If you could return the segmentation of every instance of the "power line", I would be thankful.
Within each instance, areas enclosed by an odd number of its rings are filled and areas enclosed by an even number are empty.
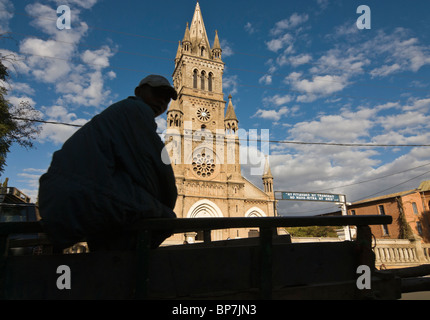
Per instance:
[[[48,124],[61,125],[77,127],[82,127],[83,125],[74,124],[61,122],[53,121],[49,121],[37,119],[32,119],[17,117],[10,117],[15,120],[34,122],[43,123]]]
[[[408,182],[416,179],[420,177],[429,173],[430,173],[430,171],[427,171],[419,175],[405,181],[395,185],[389,188],[385,189],[373,194],[369,195],[357,200],[353,201],[353,202],[357,202],[362,200],[367,199],[376,195],[380,193],[382,193],[392,189]]]
[[[371,179],[358,182],[350,184],[343,185],[329,188],[317,190],[311,192],[318,192],[336,189],[348,187],[364,183],[371,182],[377,180],[382,179],[399,174],[414,170],[420,168],[430,165],[430,163],[428,163],[423,165],[408,169],[402,171],[387,175]]]
[[[430,144],[381,144],[349,143],[342,143],[320,142],[314,142],[292,141],[273,140],[257,139],[240,139],[239,137],[238,141],[245,141],[267,143],[287,144],[306,145],[315,145],[330,146],[353,147],[430,147]],[[53,121],[49,121],[37,119],[33,119],[14,117],[12,119],[24,121],[37,122],[58,125],[64,125],[78,127],[82,127],[83,125],[72,124],[68,123]],[[179,136],[184,137],[189,135],[179,134]],[[167,133],[165,132],[156,132],[159,134]]]
[[[423,173],[400,183],[383,190],[380,191],[364,197],[360,199],[352,201],[352,202],[356,202],[367,199],[376,195],[387,191],[392,189],[409,182],[427,174],[430,173],[430,171],[427,171]],[[299,212],[287,212],[288,215],[297,214],[308,213],[332,209],[337,207],[339,206],[331,206],[326,208],[320,209],[303,211]],[[430,164],[425,164],[428,165]],[[412,170],[414,169],[409,169]],[[410,170],[405,170],[408,171]]]

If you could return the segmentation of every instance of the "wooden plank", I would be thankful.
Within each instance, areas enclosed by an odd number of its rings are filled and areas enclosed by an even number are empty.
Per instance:
[[[251,218],[247,217],[239,218],[194,218],[190,219],[186,218],[170,219],[146,219],[136,225],[136,229],[149,229],[153,230],[172,229],[176,232],[183,232],[199,230],[210,230],[234,228],[261,227],[289,227],[314,226],[338,226],[353,225],[357,226],[372,225],[388,224],[392,223],[392,217],[388,215],[383,216],[379,215],[361,215],[359,216],[336,216],[314,217],[261,217]],[[0,223],[0,235],[4,234],[23,233],[36,233],[44,231],[41,222],[10,222],[6,223]]]
[[[392,224],[392,217],[388,215],[383,216],[379,215],[361,215],[359,216],[336,216],[314,217],[259,217],[252,218],[248,217],[238,218],[195,218],[189,219],[185,218],[173,219],[149,219],[137,224],[136,228],[141,229],[162,230],[167,228],[173,230],[178,233],[181,232],[187,232],[197,230],[210,230],[234,228],[263,227],[261,228],[286,227],[317,226],[343,226],[350,225],[361,226],[387,224]]]

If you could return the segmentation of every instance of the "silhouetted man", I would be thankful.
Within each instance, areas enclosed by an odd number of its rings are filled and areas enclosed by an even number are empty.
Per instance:
[[[157,127],[154,118],[166,111],[170,99],[177,100],[177,93],[166,78],[156,75],[150,75],[142,80],[135,89],[135,96],[129,97],[110,106],[82,127],[66,141],[60,150],[55,152],[48,172],[40,178],[39,203],[43,226],[54,244],[60,248],[66,248],[83,239],[87,240],[90,250],[124,250],[136,248],[136,234],[132,228],[136,222],[149,217],[175,218],[174,208],[177,196],[174,174],[170,164],[166,164],[161,160],[164,145],[156,131]],[[151,246],[156,247],[171,234],[157,234]]]

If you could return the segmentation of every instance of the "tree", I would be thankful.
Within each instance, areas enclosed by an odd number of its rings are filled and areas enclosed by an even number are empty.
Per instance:
[[[7,93],[6,85],[9,74],[7,69],[3,62],[12,58],[10,57],[0,55],[0,136],[0,175],[4,170],[7,154],[10,150],[11,144],[16,143],[27,149],[33,147],[33,141],[41,131],[41,127],[34,120],[39,120],[39,112],[32,107],[27,101],[23,101],[17,106],[12,105],[5,97]]]
[[[337,237],[336,228],[331,226],[310,226],[308,227],[294,227],[286,228],[287,232],[292,236],[297,237]]]
[[[414,239],[413,231],[412,230],[409,224],[406,219],[405,215],[402,201],[400,197],[396,197],[396,200],[399,211],[399,215],[397,219],[397,223],[399,230],[399,234],[398,238],[401,239],[410,239],[410,240]]]

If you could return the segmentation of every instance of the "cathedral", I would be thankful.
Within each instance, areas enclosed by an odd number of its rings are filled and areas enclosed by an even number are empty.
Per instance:
[[[165,136],[166,149],[175,174],[178,196],[174,211],[179,218],[214,217],[266,217],[275,215],[275,201],[272,176],[267,157],[262,178],[262,190],[242,176],[239,150],[240,144],[238,132],[239,122],[236,116],[232,96],[228,95],[228,103],[224,99],[222,81],[224,66],[219,38],[216,31],[212,47],[209,42],[198,1],[190,25],[187,22],[183,39],[179,43],[175,60],[175,68],[173,74],[173,84],[178,94],[178,99],[171,102],[167,114],[167,128]],[[245,229],[212,230],[211,240],[221,240],[250,237],[258,235],[258,230]],[[191,243],[203,240],[203,233],[177,234],[168,239],[165,243]]]

